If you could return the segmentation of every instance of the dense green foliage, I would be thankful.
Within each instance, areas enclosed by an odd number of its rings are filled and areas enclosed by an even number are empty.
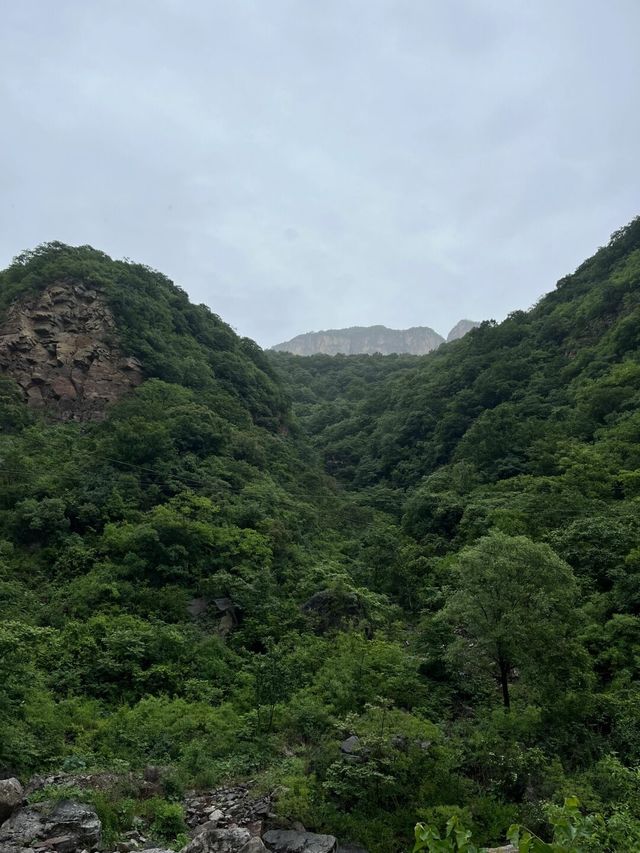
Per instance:
[[[21,257],[0,276],[0,308],[54,281],[81,280],[101,289],[112,308],[123,350],[141,359],[148,380],[98,423],[51,423],[27,410],[11,380],[0,381],[0,769],[26,775],[48,768],[173,766],[177,785],[206,785],[249,775],[265,788],[280,785],[279,813],[384,853],[409,850],[417,817],[442,836],[447,826],[468,826],[477,845],[501,841],[514,823],[551,842],[555,807],[571,794],[602,818],[598,850],[635,850],[640,836],[640,332],[640,221],[636,220],[532,309],[483,326],[428,356],[299,357],[264,353],[153,270],[53,243]],[[231,598],[238,623],[221,632],[214,599]],[[154,820],[181,827],[169,804],[159,805]],[[341,754],[340,741],[359,736],[349,761]]]

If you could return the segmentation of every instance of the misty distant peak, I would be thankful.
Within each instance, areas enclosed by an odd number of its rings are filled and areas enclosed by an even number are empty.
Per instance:
[[[465,335],[474,328],[478,327],[481,323],[462,318],[450,331],[447,336],[447,342],[459,339]]]
[[[425,354],[437,348],[444,340],[439,334],[429,327],[415,327],[404,330],[391,329],[381,325],[364,327],[356,326],[350,328],[326,330],[299,335],[286,342],[275,345],[273,350],[284,351],[299,355],[325,354],[332,355],[342,354],[346,355],[353,354]]]
[[[403,330],[391,329],[383,325],[366,326],[356,326],[347,328],[325,330],[297,335],[290,340],[273,346],[272,350],[289,352],[298,355],[326,354],[330,355],[345,354],[407,354],[422,355],[437,349],[445,339],[430,327],[420,326]],[[449,333],[448,340],[455,340],[479,324],[468,320],[461,320]]]

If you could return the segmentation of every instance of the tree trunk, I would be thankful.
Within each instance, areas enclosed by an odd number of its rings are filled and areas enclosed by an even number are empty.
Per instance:
[[[506,661],[500,660],[499,664],[500,672],[500,682],[502,690],[503,704],[505,712],[510,711],[510,700],[508,678],[510,667]]]

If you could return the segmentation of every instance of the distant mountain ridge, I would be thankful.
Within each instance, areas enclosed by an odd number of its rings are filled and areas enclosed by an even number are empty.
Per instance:
[[[369,354],[380,353],[384,355],[395,354],[404,354],[423,355],[436,349],[445,342],[444,338],[430,327],[420,326],[402,330],[391,329],[383,325],[359,326],[300,334],[288,341],[274,345],[272,350],[287,352],[297,355],[305,355],[323,354],[332,355]],[[447,341],[458,339],[477,326],[477,322],[462,319],[449,332]]]

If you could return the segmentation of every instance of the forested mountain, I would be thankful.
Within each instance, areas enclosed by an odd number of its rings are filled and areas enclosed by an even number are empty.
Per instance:
[[[477,845],[504,842],[510,824],[523,824],[562,850],[640,850],[640,223],[637,218],[528,312],[516,312],[499,324],[488,322],[426,356],[301,356],[263,352],[158,273],[135,263],[116,262],[88,247],[48,244],[20,257],[0,275],[0,673],[0,776],[68,772],[31,799],[54,799],[98,772],[102,784],[83,793],[99,811],[107,851],[136,824],[156,843],[186,844],[182,792],[250,781],[255,796],[275,792],[262,819],[274,827],[301,823],[379,853],[409,851],[416,819],[441,832],[451,816],[470,828]],[[146,800],[140,773],[154,764],[161,779]],[[0,844],[9,847],[8,823],[0,827]]]

